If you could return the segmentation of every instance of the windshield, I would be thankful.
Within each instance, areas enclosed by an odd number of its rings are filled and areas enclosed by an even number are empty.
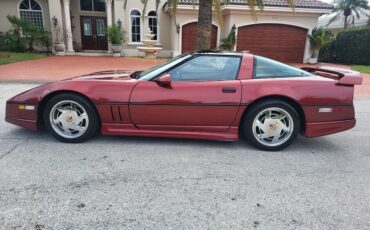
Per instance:
[[[139,72],[135,72],[137,76],[137,77],[134,78],[138,78],[142,80],[150,80],[163,72],[168,69],[180,63],[184,60],[192,56],[188,54],[184,55],[180,55],[173,58],[164,63],[161,64],[153,67],[144,71]]]

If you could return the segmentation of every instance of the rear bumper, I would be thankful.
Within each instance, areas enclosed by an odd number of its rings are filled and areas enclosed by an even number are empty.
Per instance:
[[[330,122],[306,123],[306,129],[304,135],[307,137],[315,137],[327,135],[343,131],[350,129],[354,127],[356,123],[356,119],[349,119],[351,120],[346,120]]]
[[[19,107],[20,103],[8,101],[6,105],[6,112],[5,121],[12,124],[36,131],[38,129],[37,120],[37,107],[35,104],[33,110],[20,110]]]

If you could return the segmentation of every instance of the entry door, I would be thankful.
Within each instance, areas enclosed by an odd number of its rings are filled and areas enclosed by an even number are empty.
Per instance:
[[[131,96],[130,111],[131,117],[133,122],[138,128],[156,130],[156,129],[165,130],[169,130],[173,129],[178,130],[207,131],[217,131],[222,132],[227,130],[231,125],[239,109],[241,94],[241,87],[239,81],[211,82],[206,83],[202,82],[173,82],[171,88],[165,88],[152,81],[141,81],[135,88]],[[225,90],[232,89],[234,92],[226,92]]]
[[[239,109],[241,98],[241,82],[236,77],[239,67],[240,58],[226,57],[214,57],[200,56],[193,59],[168,72],[171,76],[172,80],[170,87],[159,86],[155,81],[140,81],[133,90],[130,100],[130,113],[132,121],[138,128],[147,129],[167,129],[199,131],[217,131],[222,132],[227,130],[232,124]]]
[[[82,16],[81,17],[81,29],[82,45],[83,49],[88,50],[106,50],[108,49],[107,38],[105,33],[106,29],[106,18],[102,17]]]

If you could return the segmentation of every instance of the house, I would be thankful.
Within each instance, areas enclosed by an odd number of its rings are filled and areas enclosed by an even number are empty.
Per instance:
[[[127,43],[121,52],[127,56],[143,55],[135,47],[143,45],[144,36],[150,29],[155,35],[158,45],[164,49],[157,55],[164,57],[174,56],[194,49],[197,17],[197,6],[192,4],[192,0],[180,0],[175,14],[172,10],[172,6],[165,0],[159,1],[159,5],[156,10],[156,0],[149,0],[145,8],[141,0],[0,0],[0,31],[6,31],[11,28],[6,19],[6,15],[16,15],[27,20],[52,32],[52,36],[55,41],[57,34],[55,29],[59,26],[64,27],[65,35],[66,54],[71,55],[100,50],[109,53],[110,47],[105,35],[105,28],[113,23],[120,24],[127,32]],[[229,4],[221,4],[221,11],[223,25],[221,25],[216,14],[213,15],[212,41],[212,48],[219,46],[221,39],[227,36],[234,24],[236,26],[237,42],[235,49],[239,51],[249,50],[251,52],[287,62],[304,62],[309,56],[309,44],[306,36],[317,25],[318,17],[332,11],[332,5],[315,0],[296,0],[294,13],[284,0],[264,0],[265,5],[264,10],[257,12],[257,20],[251,17],[249,9],[244,0],[231,0]]]
[[[335,20],[329,24],[330,20],[330,19],[334,17],[336,13],[329,13],[331,14],[326,14],[319,17],[318,23],[318,27],[324,28],[326,30],[331,32],[335,35],[344,30],[344,22],[345,18],[344,15],[341,15]],[[347,28],[358,28],[365,27],[369,25],[370,25],[370,19],[368,15],[370,15],[370,10],[365,11],[359,13],[359,17],[358,19],[356,15],[351,15],[349,19],[349,27]]]

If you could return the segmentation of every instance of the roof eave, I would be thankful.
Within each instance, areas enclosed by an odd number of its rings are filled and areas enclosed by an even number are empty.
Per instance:
[[[331,8],[320,8],[306,7],[308,8],[300,7],[295,7],[294,10],[295,13],[306,13],[325,14],[333,12]],[[256,7],[257,12],[289,12],[293,13],[292,9],[290,7],[284,6],[265,6],[263,10],[260,10]],[[221,10],[240,11],[249,11],[250,7],[247,5],[225,5],[221,7]],[[177,10],[198,10],[198,6],[191,5],[187,5],[183,4],[185,5],[179,5],[177,6]],[[169,6],[166,10],[170,9]]]

